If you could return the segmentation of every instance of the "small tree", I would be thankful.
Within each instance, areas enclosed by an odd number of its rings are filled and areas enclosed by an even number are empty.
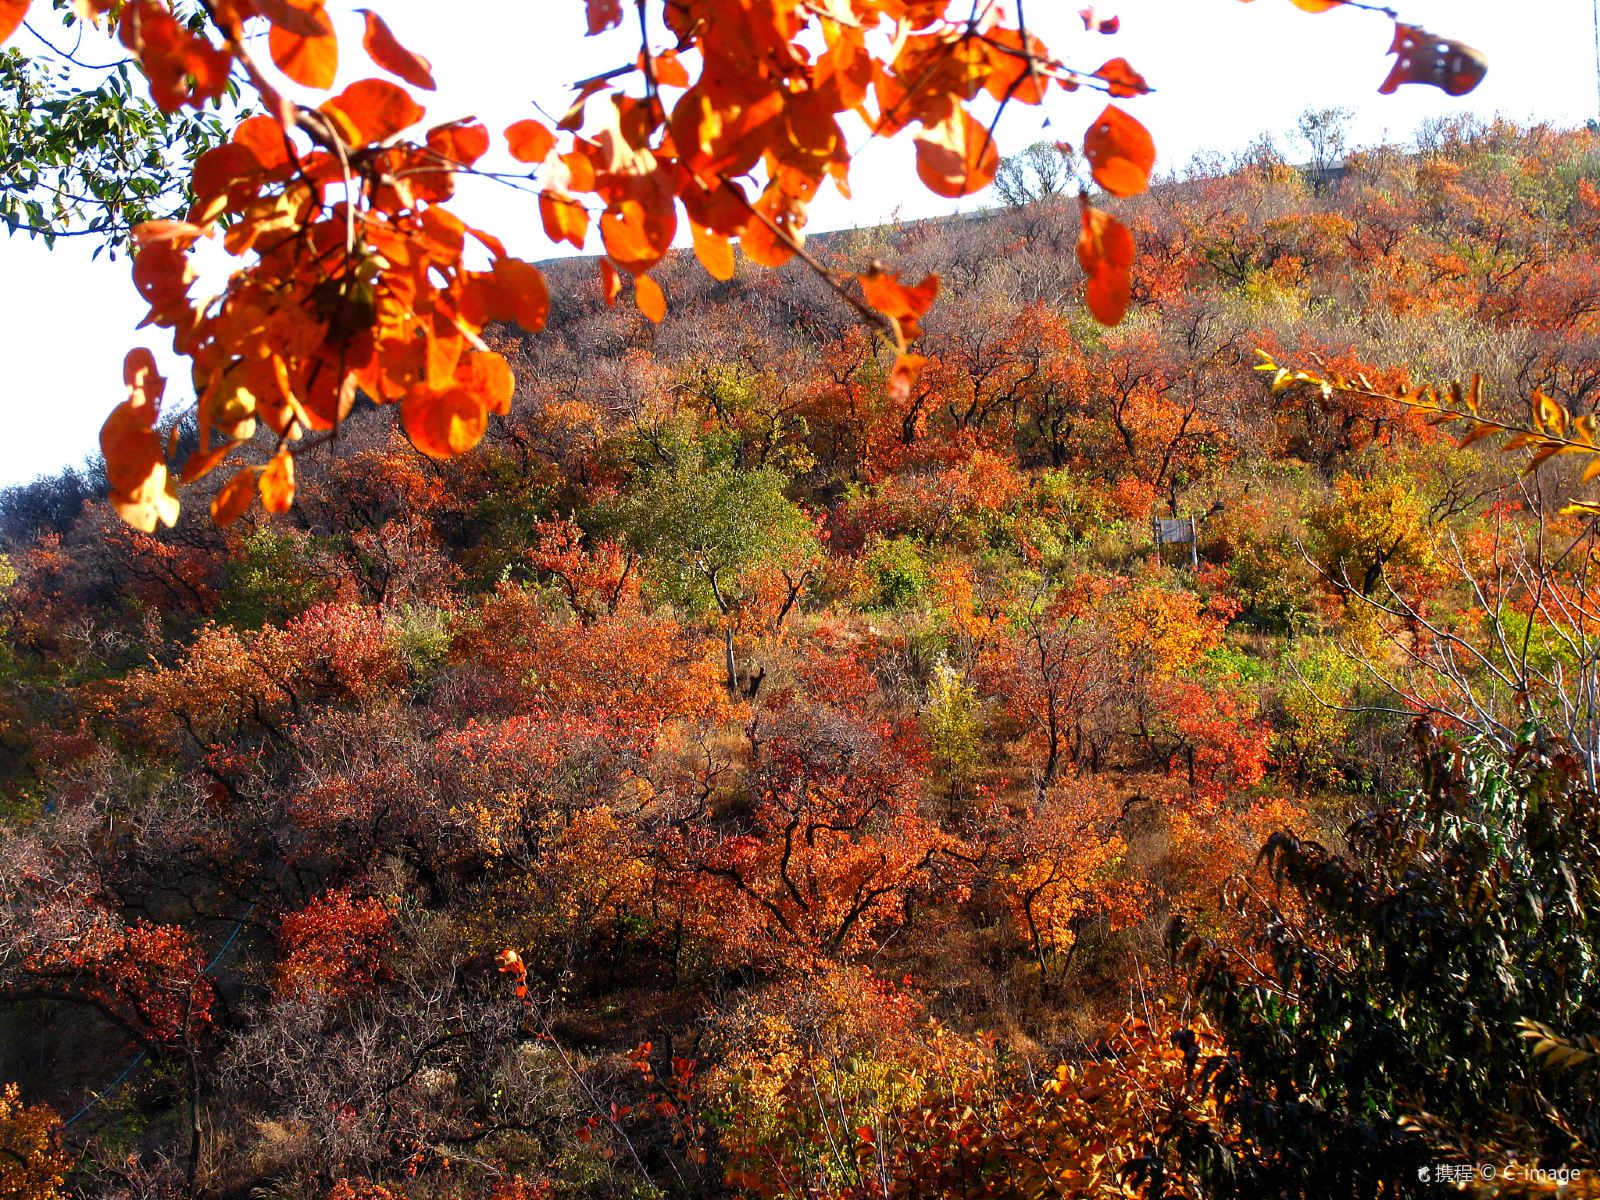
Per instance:
[[[1020,207],[1065,193],[1075,180],[1075,160],[1071,149],[1059,142],[1039,141],[1020,152],[1003,159],[995,175],[994,188],[1001,201],[1009,207]]]
[[[764,585],[776,582],[782,594],[772,617],[775,624],[788,614],[809,580],[821,553],[811,519],[785,496],[786,477],[770,466],[747,472],[695,445],[679,453],[670,465],[657,469],[630,494],[620,514],[631,544],[650,561],[652,578],[662,594],[689,611],[715,610],[721,617],[729,693],[739,693],[739,677],[734,646],[736,626],[762,596]]]
[[[1343,107],[1331,107],[1320,109],[1307,109],[1298,118],[1295,131],[1297,138],[1307,149],[1306,173],[1315,189],[1320,192],[1332,182],[1334,171],[1341,166],[1348,147],[1348,126],[1355,114],[1351,109]]]

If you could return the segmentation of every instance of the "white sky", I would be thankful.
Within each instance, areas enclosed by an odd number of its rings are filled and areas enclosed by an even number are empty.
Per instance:
[[[1112,37],[1085,34],[1077,14],[1082,0],[1029,0],[1028,20],[1055,54],[1090,71],[1110,57],[1125,56],[1147,77],[1157,94],[1122,103],[1153,131],[1160,169],[1176,167],[1200,150],[1237,151],[1263,131],[1284,134],[1307,107],[1345,106],[1355,110],[1352,144],[1405,140],[1425,118],[1462,111],[1574,125],[1597,113],[1592,0],[1391,0],[1406,21],[1475,46],[1489,57],[1490,72],[1475,93],[1458,101],[1431,87],[1407,86],[1387,98],[1375,93],[1388,68],[1392,25],[1379,14],[1350,10],[1308,15],[1284,0],[1127,0],[1097,5],[1102,15],[1120,14],[1123,31]],[[8,419],[0,448],[0,486],[51,472],[93,450],[100,422],[122,395],[121,361],[128,348],[142,343],[158,350],[170,375],[174,361],[153,330],[134,330],[144,310],[129,280],[126,260],[92,262],[85,240],[64,239],[52,251],[20,235],[0,240],[0,273],[8,310],[0,324],[0,402]],[[430,57],[441,90],[423,100],[430,123],[473,114],[495,132],[533,111],[534,100],[559,115],[570,81],[620,65],[637,51],[631,28],[585,39],[582,0],[378,0],[374,4],[404,43]],[[852,168],[853,203],[827,191],[811,211],[813,231],[949,211],[955,206],[926,192],[913,173],[910,140],[870,145]],[[451,205],[460,214],[505,238],[513,252],[534,259],[550,257],[532,198],[476,182]],[[1105,98],[1084,90],[1073,96],[1054,92],[1046,111],[1014,105],[998,130],[1002,153],[1045,137],[1076,143]],[[346,67],[339,83],[375,72],[360,50],[359,0],[333,0]],[[189,398],[182,376],[168,385],[169,405]],[[41,48],[24,32],[13,43],[32,54]]]

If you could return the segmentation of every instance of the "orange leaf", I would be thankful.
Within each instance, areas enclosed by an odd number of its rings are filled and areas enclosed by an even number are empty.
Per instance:
[[[959,105],[952,105],[950,113],[944,120],[926,129],[915,138],[917,171],[924,184],[934,193],[947,198],[958,198],[981,190],[992,181],[999,164],[998,152],[986,128]]]
[[[208,451],[193,453],[186,461],[181,476],[181,481],[186,484],[191,483],[203,477],[221,463],[240,444],[235,441],[230,441]]]
[[[280,449],[262,471],[259,480],[259,488],[264,509],[270,513],[279,514],[287,512],[292,505],[295,492],[295,475],[293,458],[286,450]]]
[[[159,402],[165,386],[149,349],[139,348],[126,354],[123,377],[128,387],[128,397],[114,408],[101,429],[100,441],[112,503],[124,521],[149,533],[159,520],[170,526],[176,519],[178,508],[175,483],[167,470],[162,444],[156,429]]]
[[[28,12],[30,0],[0,0],[0,43],[4,42],[20,27]]]
[[[250,508],[255,498],[257,467],[245,466],[235,473],[213,498],[210,505],[211,516],[216,524],[223,526],[229,525]]]
[[[703,227],[695,222],[690,222],[695,255],[708,274],[721,282],[733,278],[736,267],[732,244],[728,238]]]
[[[509,411],[515,388],[515,377],[503,356],[493,351],[475,351],[464,355],[456,376],[461,386],[478,395],[489,412],[505,416]]]
[[[233,131],[230,141],[248,149],[264,170],[272,170],[287,165],[291,160],[291,146],[282,128],[274,118],[263,115],[258,115],[246,119]]]
[[[540,192],[539,205],[541,217],[546,234],[554,242],[566,241],[579,249],[583,248],[589,223],[589,214],[581,202],[570,196],[548,190]]]
[[[128,400],[117,405],[108,416],[100,431],[100,443],[105,462],[107,480],[113,493],[134,494],[143,486],[157,466],[164,466],[164,457],[160,439],[154,430],[152,414],[145,407]]]
[[[914,354],[902,353],[897,356],[889,381],[888,392],[891,399],[898,402],[907,399],[927,360],[924,356]]]
[[[619,274],[616,268],[609,258],[601,258],[599,265],[602,293],[608,307],[613,307],[621,289],[621,283]]]
[[[645,273],[666,255],[676,231],[676,195],[662,172],[658,171],[631,181],[629,191],[613,203],[600,218],[601,236],[607,252],[619,267],[636,276]]]
[[[1131,196],[1147,190],[1155,155],[1154,144],[1147,130],[1136,120],[1113,106],[1108,106],[1085,133],[1084,154],[1091,165],[1093,177],[1108,191],[1118,196]]]
[[[428,60],[408,50],[395,37],[383,19],[370,10],[359,9],[366,19],[363,46],[371,60],[382,69],[420,89],[431,91],[436,88]]]
[[[1086,197],[1081,197],[1081,230],[1077,248],[1078,259],[1087,276],[1086,301],[1091,312],[1103,325],[1116,325],[1122,318],[1130,300],[1134,242],[1128,230],[1110,214],[1090,206]]]
[[[477,445],[487,429],[487,409],[482,400],[464,388],[455,387],[440,391],[417,387],[408,392],[401,405],[401,421],[408,435],[419,450],[430,457],[444,459],[464,453]]]
[[[159,373],[153,354],[149,349],[140,347],[129,351],[125,356],[124,367],[124,381],[129,390],[129,402],[142,409],[147,409],[149,422],[153,428],[155,417],[155,410],[164,394],[166,381]]]
[[[1119,57],[1106,62],[1094,73],[1094,77],[1107,82],[1109,94],[1115,97],[1123,98],[1147,94],[1150,89],[1144,77],[1124,58]]]
[[[898,275],[875,268],[867,273],[858,276],[867,303],[887,316],[897,319],[908,318],[914,319],[925,315],[937,296],[940,284],[938,275],[930,274],[914,287],[908,287],[899,281]]]
[[[337,96],[320,105],[320,111],[332,120],[347,143],[353,147],[382,142],[422,119],[425,111],[403,88],[384,80],[373,78],[354,82]]]
[[[648,275],[640,275],[635,280],[635,298],[640,311],[653,323],[659,324],[666,316],[667,308],[665,296],[659,285]]]
[[[543,329],[549,313],[549,294],[543,275],[535,266],[523,260],[501,256],[494,261],[493,268],[495,280],[505,299],[507,317],[530,333],[536,333]]]
[[[175,524],[180,508],[175,481],[163,463],[156,463],[151,468],[149,475],[131,492],[112,491],[109,499],[120,518],[128,524],[145,532],[152,532],[158,522],[170,527]]]
[[[542,162],[554,147],[556,140],[554,134],[538,120],[524,119],[514,123],[505,130],[505,137],[512,156],[519,162],[528,163]]]
[[[325,89],[331,86],[337,73],[338,47],[331,20],[327,16],[319,0],[284,0],[316,23],[322,32],[314,36],[300,34],[277,24],[272,25],[268,42],[271,59],[285,75],[295,82],[310,88]]]
[[[320,36],[327,31],[319,19],[321,4],[299,4],[291,0],[253,0],[256,11],[273,25],[292,33],[307,37]]]
[[[687,70],[682,64],[674,50],[668,50],[654,56],[653,67],[657,83],[663,86],[687,88],[691,81]]]
[[[758,217],[749,221],[740,235],[740,245],[746,257],[761,266],[769,268],[778,268],[794,256],[794,248],[765,221]]]

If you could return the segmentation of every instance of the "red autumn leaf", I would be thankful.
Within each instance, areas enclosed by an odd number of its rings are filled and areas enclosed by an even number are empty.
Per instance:
[[[886,272],[876,267],[867,273],[858,275],[867,303],[875,309],[895,319],[918,318],[926,314],[938,294],[940,284],[939,275],[930,274],[914,287],[901,283],[897,274]]]
[[[149,349],[139,348],[129,352],[125,359],[124,376],[130,394],[109,415],[99,436],[112,503],[124,521],[149,533],[159,521],[170,526],[175,522],[178,510],[175,482],[168,474],[161,439],[155,428],[159,404],[165,385]]]
[[[530,333],[536,333],[543,329],[549,313],[549,294],[543,275],[533,264],[512,257],[498,257],[493,264],[493,275],[504,300],[503,317],[514,322]]]
[[[665,296],[659,285],[648,275],[640,275],[635,280],[635,298],[640,311],[653,323],[659,324],[666,316],[667,308]]]
[[[918,134],[915,140],[917,172],[924,183],[934,193],[947,198],[958,198],[981,190],[991,182],[999,165],[998,152],[986,128],[959,105],[952,105],[950,113],[944,120]]]
[[[1401,84],[1414,83],[1437,87],[1452,96],[1462,96],[1474,90],[1487,73],[1487,62],[1483,55],[1469,46],[1433,35],[1419,27],[1397,23],[1389,52],[1399,56],[1379,89],[1380,94],[1393,94]]]
[[[927,361],[925,356],[901,352],[896,358],[889,381],[888,388],[889,397],[896,402],[903,401],[909,397],[910,392]]]
[[[1091,166],[1094,179],[1109,192],[1121,196],[1137,195],[1147,189],[1155,155],[1154,141],[1140,122],[1113,106],[1108,106],[1085,133],[1084,154]]]
[[[392,83],[375,78],[357,81],[319,108],[332,121],[345,141],[353,147],[382,142],[422,119],[424,111],[405,90]]]
[[[432,91],[436,86],[428,60],[404,47],[395,37],[383,19],[369,9],[359,9],[365,19],[363,46],[370,58],[377,66],[417,88]]]
[[[676,231],[676,197],[670,186],[658,172],[634,182],[630,192],[617,201],[601,216],[600,225],[602,238],[607,252],[618,266],[635,276],[645,273],[666,255]]]
[[[264,115],[258,115],[245,119],[233,132],[231,141],[248,149],[262,168],[269,171],[288,165],[291,161],[292,147],[285,136],[283,128],[275,119]]]
[[[505,137],[511,154],[518,162],[533,163],[542,162],[554,147],[556,140],[554,134],[540,121],[525,118],[514,123],[505,130]]]
[[[490,136],[485,126],[475,120],[436,127],[427,133],[426,142],[428,148],[449,162],[469,167],[486,153],[490,144]]]
[[[1081,230],[1077,248],[1078,259],[1087,276],[1086,301],[1091,312],[1103,325],[1115,325],[1122,319],[1130,299],[1134,244],[1130,232],[1110,214],[1091,207],[1086,196],[1081,198]]]
[[[228,455],[239,446],[239,442],[227,442],[208,451],[194,453],[186,460],[180,479],[183,484],[191,483],[203,477],[225,460]]]
[[[291,33],[307,37],[322,36],[327,30],[320,16],[321,5],[297,3],[293,0],[253,0],[256,11],[271,24]]]
[[[489,412],[501,415],[509,413],[515,387],[515,377],[509,365],[501,354],[491,351],[473,351],[463,356],[457,371],[457,379],[460,385],[477,396]]]
[[[123,9],[118,26],[119,39],[136,57],[148,81],[152,100],[164,111],[172,112],[184,105],[200,106],[222,95],[233,60],[231,51],[219,49],[181,24],[167,7],[152,0],[131,0]]]
[[[592,36],[620,24],[623,16],[621,0],[587,0],[587,12],[588,35]]]
[[[1114,97],[1123,98],[1147,94],[1150,89],[1144,77],[1124,58],[1119,57],[1106,62],[1093,74],[1108,84],[1108,93]]]
[[[668,50],[654,56],[652,67],[657,83],[662,86],[686,88],[691,84],[688,72],[679,59],[676,51]]]

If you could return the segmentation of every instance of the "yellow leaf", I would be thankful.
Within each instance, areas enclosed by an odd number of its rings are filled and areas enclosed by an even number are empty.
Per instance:
[[[1567,421],[1567,411],[1561,404],[1537,388],[1531,398],[1532,415],[1536,426],[1540,431],[1558,437],[1564,434]]]

